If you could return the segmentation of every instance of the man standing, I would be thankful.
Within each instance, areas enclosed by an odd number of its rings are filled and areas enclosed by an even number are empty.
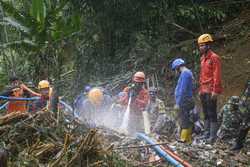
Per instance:
[[[165,105],[163,101],[157,97],[157,89],[153,87],[150,87],[149,90],[149,102],[146,108],[147,112],[151,113],[150,114],[150,120],[152,127],[153,132],[157,132],[156,131],[159,133],[161,129],[163,121],[161,120],[165,120],[166,111],[165,109]],[[156,124],[158,125],[156,129]]]
[[[143,120],[143,114],[142,116],[143,110],[144,112],[148,103],[149,97],[149,95],[148,90],[144,88],[145,76],[144,72],[143,72],[140,71],[135,73],[132,79],[132,84],[124,89],[123,91],[126,93],[124,97],[121,100],[121,104],[125,105],[127,106],[129,102],[129,98],[131,101],[131,105],[130,103],[131,111],[129,117],[129,125],[128,130],[131,135],[133,135],[137,132],[143,131],[143,125],[144,127]]]
[[[193,75],[191,71],[187,68],[185,66],[185,62],[183,59],[177,58],[179,59],[174,60],[172,64],[172,70],[174,70],[179,74],[180,74],[175,90],[175,94],[176,106],[180,111],[179,115],[180,117],[181,136],[180,137],[182,142],[184,142],[190,144],[192,140],[192,123],[190,119],[190,112],[193,108],[194,110],[193,90]]]
[[[48,110],[57,111],[58,107],[58,103],[59,99],[53,88],[51,86],[48,80],[43,80],[39,82],[38,87],[40,95],[40,98],[31,103],[29,109],[30,112],[36,112],[40,110]]]
[[[79,115],[83,106],[82,105],[84,100],[87,99],[88,93],[91,89],[92,87],[90,85],[86,85],[84,88],[84,91],[79,94],[75,99],[73,103],[74,110],[75,114]]]
[[[222,93],[221,76],[221,61],[219,56],[212,51],[210,45],[213,41],[213,40],[210,34],[202,34],[198,39],[198,43],[201,56],[202,54],[201,60],[200,81],[199,79],[200,85],[199,93],[202,105],[204,116],[204,125],[205,131],[204,138],[207,139],[207,143],[211,143],[215,142],[216,138],[216,134],[218,129],[217,114],[217,101],[218,95]]]

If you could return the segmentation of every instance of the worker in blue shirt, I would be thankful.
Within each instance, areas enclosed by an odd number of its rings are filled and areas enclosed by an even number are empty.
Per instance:
[[[190,144],[192,140],[192,123],[190,119],[190,111],[194,109],[193,90],[193,75],[191,71],[185,66],[185,61],[182,59],[178,58],[173,61],[172,66],[172,70],[174,70],[178,73],[180,74],[179,77],[175,90],[175,99],[176,103],[175,108],[179,110],[180,123],[181,133],[180,137],[181,141]]]

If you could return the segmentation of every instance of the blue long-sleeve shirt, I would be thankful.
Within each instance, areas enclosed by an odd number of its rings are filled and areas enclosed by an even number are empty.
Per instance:
[[[182,71],[179,77],[176,88],[175,89],[175,96],[176,104],[179,106],[183,103],[186,98],[191,98],[193,94],[193,75],[191,71],[189,70],[185,70],[183,71]]]

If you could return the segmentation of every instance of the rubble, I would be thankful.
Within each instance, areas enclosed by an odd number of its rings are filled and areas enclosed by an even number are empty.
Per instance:
[[[54,167],[67,166],[65,167],[84,166],[115,166],[115,163],[126,164],[119,157],[115,157],[115,155],[103,141],[102,136],[97,129],[88,129],[87,127],[73,119],[67,119],[66,117],[62,117],[58,122],[54,113],[47,111],[41,111],[33,114],[27,113],[18,113],[8,114],[0,118],[0,136],[1,140],[0,147],[8,151],[9,157],[8,166],[15,167],[15,166],[30,167],[43,166]]]
[[[195,144],[189,145],[182,143],[177,142],[173,142],[168,145],[172,147],[173,147],[177,150],[175,152],[181,157],[187,161],[193,166],[199,166],[208,167],[217,166],[226,167],[230,166],[234,167],[235,166],[246,167],[250,165],[250,157],[248,156],[247,155],[247,151],[250,147],[249,142],[247,145],[241,152],[236,152],[230,151],[229,146],[225,144],[217,142],[213,146],[202,143],[200,144]]]
[[[175,153],[182,159],[186,161],[195,167],[197,166],[208,167],[220,166],[221,167],[246,167],[250,166],[250,156],[249,158],[250,142],[247,141],[245,147],[239,152],[230,151],[230,146],[224,143],[218,142],[213,145],[206,144],[201,142],[202,143],[195,143],[191,145],[185,144],[177,141],[173,138],[171,139],[166,136],[160,136],[157,143],[169,143],[161,145],[171,150]],[[129,140],[121,145],[124,146],[128,146],[123,149],[116,151],[124,155],[128,159],[136,161],[137,165],[140,164],[144,166],[172,166],[161,159],[157,159],[157,156],[153,150],[148,145],[142,142],[135,139],[133,140]],[[150,137],[155,138],[155,135]]]
[[[48,111],[41,111],[33,114],[27,113],[13,113],[0,117],[0,148],[7,150],[9,154],[9,166],[14,167],[18,166],[31,167],[47,167],[64,166],[68,167],[81,166],[152,166],[172,166],[157,156],[150,146],[134,137],[130,137],[105,127],[98,127],[98,129],[91,129],[69,116],[61,114],[59,121],[56,114]],[[181,158],[189,163],[194,167],[198,166],[207,167],[217,166],[224,167],[234,167],[238,166],[242,167],[250,165],[249,151],[250,149],[250,143],[249,138],[241,152],[231,152],[228,144],[218,142],[213,145],[209,145],[202,142],[193,142],[192,146],[176,141],[174,135],[162,136],[151,135],[151,138],[156,139],[158,143],[166,143],[161,145],[171,150]]]

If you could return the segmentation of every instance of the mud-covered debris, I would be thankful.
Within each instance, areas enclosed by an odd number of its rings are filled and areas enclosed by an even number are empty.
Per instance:
[[[1,140],[0,147],[6,150],[9,154],[9,162],[8,166],[14,167],[19,166],[26,167],[36,167],[40,166],[57,167],[64,166],[68,167],[81,166],[111,166],[118,162],[122,165],[127,163],[118,157],[114,158],[114,153],[109,150],[108,149],[109,144],[104,144],[104,140],[102,140],[102,136],[97,129],[89,129],[78,121],[73,119],[69,119],[64,116],[58,120],[56,118],[56,114],[48,111],[41,111],[33,114],[27,113],[16,113],[8,114],[0,118],[0,136]]]

